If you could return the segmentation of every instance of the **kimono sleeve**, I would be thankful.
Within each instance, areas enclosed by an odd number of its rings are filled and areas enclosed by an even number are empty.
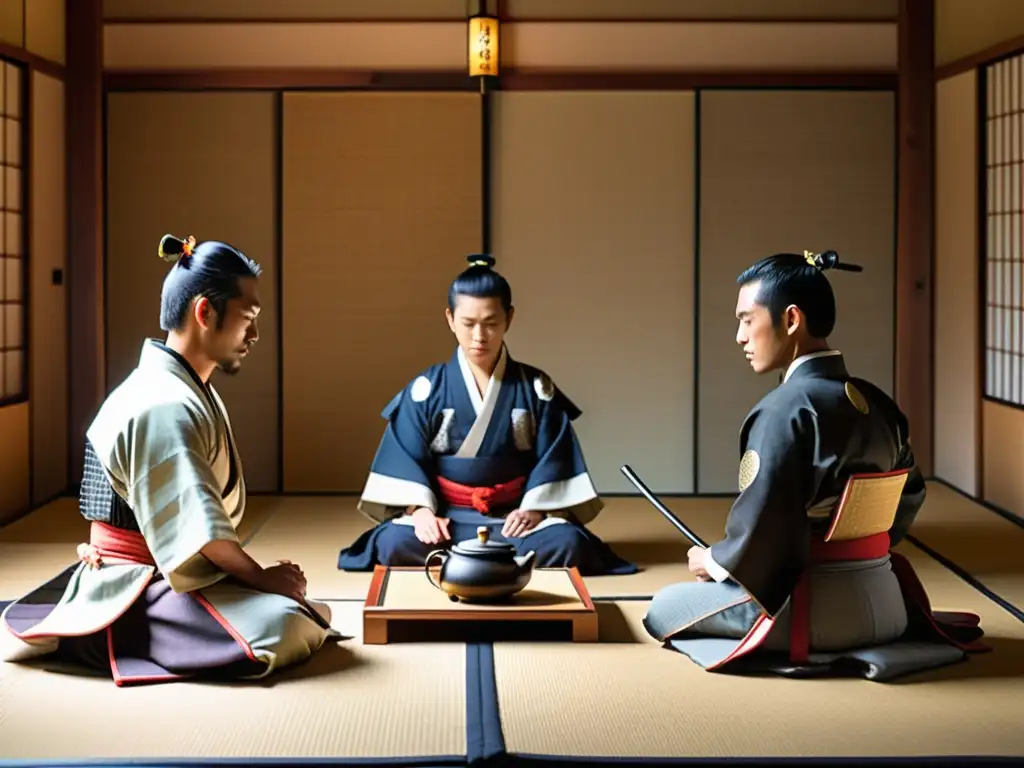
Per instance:
[[[785,604],[807,564],[810,539],[810,526],[806,511],[815,489],[813,458],[816,435],[813,413],[803,408],[755,411],[745,424],[739,475],[740,494],[733,505],[726,523],[725,538],[710,547],[710,556],[770,615],[776,615]]]
[[[382,413],[387,422],[359,503],[359,509],[376,522],[384,522],[411,507],[425,507],[437,513],[438,503],[434,488],[432,464],[433,460],[430,450],[432,416],[441,390],[439,371],[429,371],[418,377],[391,400]]]
[[[595,518],[603,506],[590,477],[578,439],[571,423],[581,412],[555,385],[545,373],[535,370],[530,383],[536,424],[534,451],[534,464],[527,478],[525,494],[520,504],[520,509],[537,511],[560,517],[571,517],[584,525]]]
[[[226,540],[238,543],[237,534],[222,501],[221,489],[211,464],[216,437],[215,426],[208,423],[202,414],[179,403],[156,407],[139,416],[126,438],[120,441],[119,450],[128,503],[159,569],[175,592],[186,592],[206,587],[222,578],[225,574],[200,554],[200,550],[213,541]]]

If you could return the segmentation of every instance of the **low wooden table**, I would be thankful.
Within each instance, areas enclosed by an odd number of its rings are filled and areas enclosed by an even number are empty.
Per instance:
[[[451,601],[447,594],[432,585],[422,567],[392,567],[377,565],[374,570],[363,611],[363,643],[368,644],[384,644],[395,641],[392,630],[399,624],[415,624],[417,628],[426,630],[428,626],[456,622],[496,625],[524,622],[553,623],[571,623],[572,642],[596,642],[598,638],[598,615],[577,568],[534,569],[529,585],[504,603],[467,603]],[[435,578],[439,569],[431,569]]]

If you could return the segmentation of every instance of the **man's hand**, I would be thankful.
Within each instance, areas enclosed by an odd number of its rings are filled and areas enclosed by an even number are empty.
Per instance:
[[[300,567],[286,560],[280,562],[276,565],[264,569],[260,581],[260,588],[265,592],[282,595],[300,603],[305,601],[307,581]]]
[[[279,594],[301,603],[305,598],[306,580],[300,568],[289,561],[279,561],[278,565],[268,568],[263,568],[244,551],[236,541],[222,539],[209,542],[200,550],[201,554],[215,566],[243,585],[262,592]]]
[[[688,568],[698,581],[705,582],[714,581],[708,573],[705,568],[705,560],[707,555],[707,551],[704,547],[694,546],[688,550]]]
[[[501,533],[505,538],[514,538],[519,537],[527,533],[538,525],[545,517],[545,513],[529,510],[516,509],[506,517]]]
[[[450,522],[448,518],[439,517],[429,508],[422,507],[416,509],[411,516],[414,522],[414,528],[417,539],[426,544],[433,545],[450,539],[448,528]]]

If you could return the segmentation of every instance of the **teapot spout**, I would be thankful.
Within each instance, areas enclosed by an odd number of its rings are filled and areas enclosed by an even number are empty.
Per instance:
[[[516,557],[514,559],[520,571],[531,571],[534,565],[535,552],[531,550],[524,555]]]

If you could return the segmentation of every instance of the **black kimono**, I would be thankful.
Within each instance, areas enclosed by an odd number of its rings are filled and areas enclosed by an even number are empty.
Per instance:
[[[879,680],[962,660],[966,651],[983,650],[977,615],[933,613],[908,561],[890,550],[903,538],[924,501],[926,488],[909,443],[907,420],[890,397],[869,382],[849,376],[841,354],[832,350],[803,357],[791,366],[783,383],[763,398],[747,416],[740,432],[739,494],[728,516],[724,538],[709,547],[706,569],[715,582],[672,584],[655,595],[644,623],[650,633],[709,670],[762,670],[804,675],[843,670]],[[849,541],[830,541],[840,501],[848,502],[850,477],[887,482],[892,503],[882,529]]]

